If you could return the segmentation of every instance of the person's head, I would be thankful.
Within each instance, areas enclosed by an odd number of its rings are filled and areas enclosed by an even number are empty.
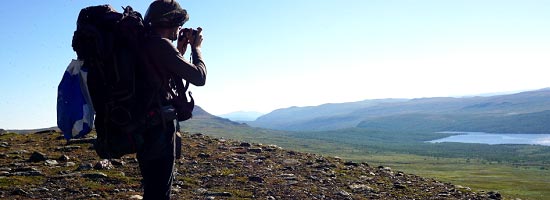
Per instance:
[[[178,30],[183,24],[189,20],[189,16],[186,10],[181,7],[175,0],[157,0],[151,3],[145,15],[144,20],[145,23],[152,27],[152,29],[172,40],[176,40],[178,35]]]

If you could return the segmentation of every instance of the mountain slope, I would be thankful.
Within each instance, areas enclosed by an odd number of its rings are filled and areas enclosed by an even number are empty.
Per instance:
[[[229,119],[233,121],[253,121],[255,120],[262,115],[263,115],[263,113],[250,111],[236,111],[238,112],[226,113],[228,114],[219,115],[219,117],[221,117]]]
[[[468,188],[400,172],[387,167],[373,167],[365,163],[357,163],[330,157],[284,150],[273,145],[253,144],[209,137],[201,134],[183,134],[183,158],[176,162],[177,171],[173,187],[172,198],[177,199],[363,199],[501,199],[500,194],[492,192],[486,193],[475,193]],[[23,135],[13,133],[0,135],[0,198],[5,199],[140,199],[141,195],[139,168],[136,159],[131,155],[115,160],[99,160],[92,148],[90,139],[75,141],[67,145],[60,133],[27,134]]]
[[[300,108],[296,107],[277,110],[261,117],[250,125],[260,127],[284,130],[303,131],[314,131],[333,130],[358,126],[363,127],[373,126],[380,128],[389,128],[398,129],[415,128],[415,130],[440,130],[446,128],[461,128],[468,127],[494,131],[521,132],[535,130],[536,133],[543,133],[542,130],[550,130],[550,123],[542,123],[537,121],[546,120],[545,111],[550,110],[550,89],[544,89],[514,94],[483,97],[473,97],[457,98],[445,97],[427,98],[386,101],[370,100],[359,102],[337,104],[339,108],[347,108],[331,112],[324,106],[308,107]],[[507,123],[521,120],[526,123]],[[493,127],[507,126],[499,130]],[[533,121],[536,123],[530,123],[526,121]],[[535,126],[530,128],[524,126]]]

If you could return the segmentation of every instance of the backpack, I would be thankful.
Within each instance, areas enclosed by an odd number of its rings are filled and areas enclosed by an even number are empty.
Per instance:
[[[94,119],[94,111],[91,102],[86,83],[87,69],[82,67],[83,63],[82,61],[73,59],[65,71],[62,79],[58,86],[57,105],[57,125],[63,134],[65,139],[68,141],[73,138],[79,138],[84,136],[92,130]]]
[[[140,42],[147,38],[147,28],[140,13],[134,10],[129,6],[125,7],[123,13],[116,12],[109,4],[84,8],[80,11],[77,22],[77,28],[73,36],[72,45],[79,59],[84,61],[84,65],[88,70],[88,87],[94,109],[96,113],[95,126],[97,137],[94,148],[99,157],[104,159],[119,158],[124,155],[138,152],[143,148],[144,140],[143,134],[148,127],[159,124],[164,121],[176,119],[177,115],[189,117],[195,102],[188,102],[185,98],[185,87],[171,88],[172,86],[156,88],[152,88],[150,82],[159,81],[159,74],[155,73],[154,67],[146,66],[147,55],[145,55]],[[161,108],[159,90],[169,90],[176,101],[185,101],[176,103],[172,100],[170,102],[179,105]],[[153,107],[160,109],[154,110],[148,110]],[[180,94],[174,94],[174,90]],[[189,110],[189,104],[193,104]]]

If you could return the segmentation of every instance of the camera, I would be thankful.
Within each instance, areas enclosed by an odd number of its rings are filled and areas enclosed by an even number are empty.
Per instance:
[[[181,30],[180,31],[178,39],[180,41],[184,39],[191,40],[193,40],[199,32],[197,29],[187,28],[185,28]]]

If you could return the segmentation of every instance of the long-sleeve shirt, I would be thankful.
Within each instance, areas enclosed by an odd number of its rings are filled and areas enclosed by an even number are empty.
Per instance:
[[[158,68],[166,71],[162,72],[168,74],[166,75],[180,77],[194,85],[199,86],[205,85],[206,77],[206,73],[207,73],[205,64],[202,58],[200,50],[192,48],[192,63],[188,62],[173,45],[170,40],[161,37],[157,35],[153,35],[148,40],[146,46],[149,56],[151,62]]]
[[[205,85],[207,71],[199,49],[192,48],[192,63],[184,59],[182,55],[175,47],[170,40],[163,38],[158,35],[151,35],[144,44],[146,55],[148,57],[149,67],[155,68],[153,70],[149,69],[147,73],[151,76],[160,76],[160,80],[154,81],[149,81],[155,85],[153,85],[148,87],[157,88],[161,88],[160,92],[166,92],[163,88],[166,88],[170,78],[181,78],[196,86],[201,86]],[[168,97],[167,93],[161,93],[159,97]],[[162,98],[161,100],[165,105],[167,99]]]

